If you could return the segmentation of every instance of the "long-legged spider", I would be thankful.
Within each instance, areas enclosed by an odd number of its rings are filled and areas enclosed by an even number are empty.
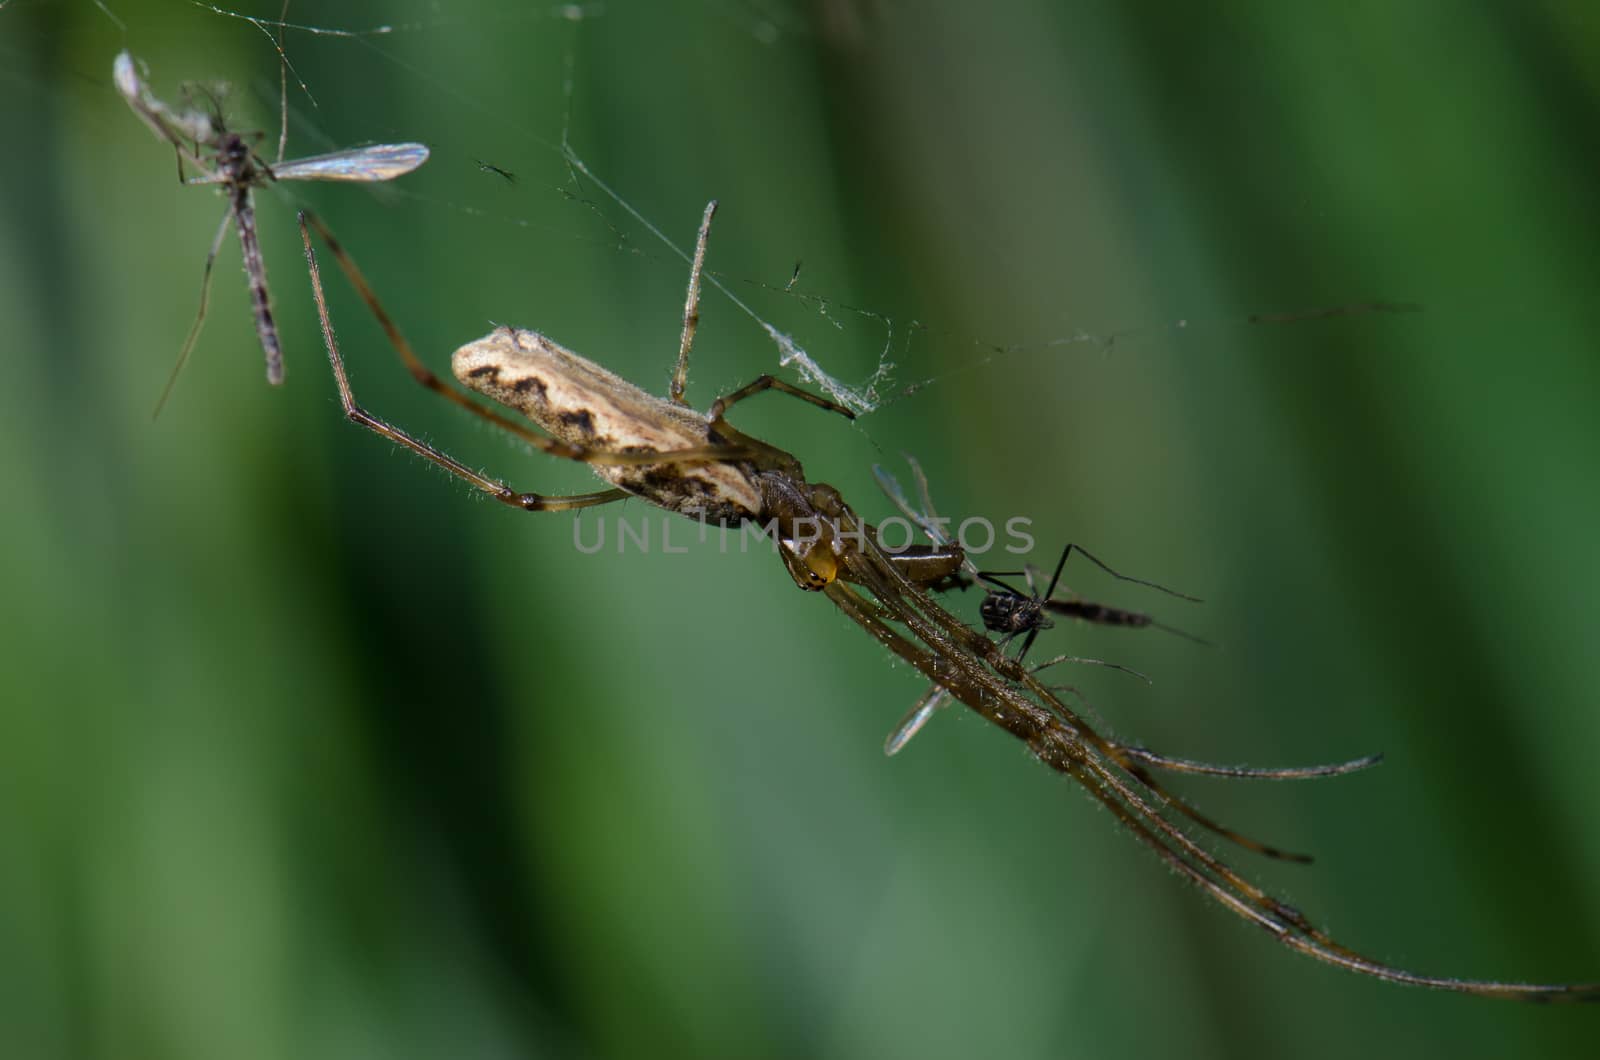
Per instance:
[[[132,54],[123,50],[114,61],[114,82],[127,104],[157,137],[171,144],[178,157],[180,182],[191,185],[220,184],[229,202],[209,250],[204,267],[199,307],[155,410],[158,415],[197,340],[206,315],[213,265],[230,226],[238,232],[257,334],[265,356],[267,382],[278,386],[285,379],[281,346],[273,316],[255,219],[253,188],[277,181],[383,182],[411,172],[429,159],[429,148],[419,143],[383,144],[284,161],[284,138],[280,138],[276,161],[269,163],[254,149],[264,133],[241,134],[228,130],[217,108],[171,107],[155,97],[140,77]],[[186,161],[201,173],[186,179],[182,169]]]
[[[927,590],[946,583],[966,559],[958,546],[936,545],[892,558],[833,486],[807,481],[797,457],[731,428],[724,414],[740,400],[773,389],[849,417],[848,410],[766,375],[714,402],[704,416],[689,409],[682,397],[698,308],[699,282],[714,202],[707,207],[696,244],[677,365],[667,399],[653,396],[537,333],[504,327],[455,351],[451,364],[458,382],[528,416],[547,436],[475,402],[422,365],[357,268],[318,220],[302,212],[301,226],[310,279],[329,358],[346,418],[405,447],[508,505],[531,511],[565,510],[603,504],[632,494],[671,511],[726,524],[757,523],[773,534],[790,575],[802,589],[821,590],[840,610],[944,693],[1024,742],[1039,760],[1077,781],[1164,862],[1215,901],[1304,955],[1377,979],[1475,995],[1526,1000],[1600,1000],[1600,984],[1564,985],[1471,980],[1417,974],[1367,958],[1334,941],[1297,910],[1244,878],[1181,827],[1186,807],[1159,784],[1150,770],[1277,778],[1345,771],[1361,763],[1296,771],[1248,771],[1173,758],[1119,743],[1096,729],[995,641],[952,616]],[[520,492],[467,466],[367,411],[354,400],[326,303],[309,227],[316,228],[418,382],[552,455],[588,463],[611,489],[561,498]],[[1239,839],[1195,813],[1188,820]]]

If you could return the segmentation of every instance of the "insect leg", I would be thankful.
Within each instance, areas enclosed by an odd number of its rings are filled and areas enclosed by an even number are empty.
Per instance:
[[[215,261],[228,230],[234,219],[234,213],[230,207],[224,214],[207,256],[204,268],[198,310],[178,356],[152,413],[152,419],[157,418],[167,402],[199,336],[207,312],[212,273]]]

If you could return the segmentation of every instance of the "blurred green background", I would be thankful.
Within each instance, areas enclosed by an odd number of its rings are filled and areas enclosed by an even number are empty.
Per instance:
[[[766,555],[576,553],[570,515],[517,516],[341,421],[315,329],[292,213],[298,195],[329,219],[430,364],[499,321],[538,328],[651,389],[663,389],[676,348],[685,266],[612,199],[566,172],[560,136],[641,215],[687,246],[706,198],[722,199],[709,262],[739,296],[848,382],[868,378],[887,346],[899,385],[935,381],[850,426],[768,397],[735,416],[880,517],[870,465],[918,454],[947,513],[1032,517],[1042,566],[1072,539],[1120,568],[1206,597],[1194,608],[1077,569],[1071,586],[1214,638],[1214,650],[1156,634],[1058,628],[1041,647],[1109,658],[1151,673],[1154,686],[1083,668],[1070,673],[1119,733],[1181,755],[1275,765],[1388,753],[1380,771],[1316,784],[1179,784],[1224,821],[1320,857],[1309,869],[1234,858],[1359,950],[1421,972],[1551,980],[1600,978],[1600,672],[1593,647],[1600,625],[1600,298],[1600,15],[1591,3],[1229,4],[1181,15],[1169,4],[607,1],[604,16],[573,22],[516,2],[295,5],[291,21],[394,33],[351,38],[290,32],[288,54],[318,103],[292,90],[291,155],[370,141],[424,140],[433,161],[383,194],[305,184],[263,194],[259,215],[290,380],[269,391],[230,240],[199,349],[159,422],[149,415],[189,321],[220,198],[174,182],[172,161],[110,86],[113,54],[132,48],[165,99],[186,79],[231,79],[236,125],[276,128],[277,55],[258,29],[188,4],[106,0],[126,32],[90,1],[14,0],[0,10],[0,313],[7,352],[0,402],[0,1040],[15,1057],[852,1056],[1592,1056],[1600,1013],[1435,995],[1366,981],[1298,958],[1201,900],[1003,734],[949,711],[892,761],[879,748],[920,684]],[[341,277],[332,301],[359,394],[376,411],[528,490],[592,489],[588,471],[523,452],[411,385]],[[710,293],[690,382],[698,406],[777,363],[758,323]],[[1425,312],[1250,325],[1246,316],[1380,298],[1421,302]]]

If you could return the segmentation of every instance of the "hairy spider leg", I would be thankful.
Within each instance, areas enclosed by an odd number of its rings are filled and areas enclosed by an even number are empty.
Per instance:
[[[1148,778],[1134,781],[1116,754],[1117,746],[1098,733],[992,641],[965,626],[884,559],[869,540],[867,547],[849,550],[844,556],[855,577],[830,583],[825,593],[842,611],[883,645],[979,714],[1024,741],[1042,762],[1077,780],[1126,827],[1168,865],[1230,911],[1266,930],[1285,945],[1316,960],[1384,981],[1483,996],[1532,1001],[1600,1001],[1600,984],[1545,984],[1462,979],[1414,973],[1368,958],[1333,940],[1300,912],[1247,880],[1162,814],[1163,792]],[[821,509],[854,530],[860,525],[836,493],[829,498],[821,487],[813,491]],[[885,624],[884,614],[909,630],[914,642]],[[869,604],[852,585],[861,585],[874,599]],[[1144,789],[1159,800],[1153,804],[1140,790]]]

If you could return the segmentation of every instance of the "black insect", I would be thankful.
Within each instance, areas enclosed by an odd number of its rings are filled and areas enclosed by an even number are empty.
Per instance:
[[[1203,645],[1203,639],[1155,620],[1148,614],[1089,601],[1072,595],[1061,597],[1055,596],[1066,562],[1075,550],[1114,578],[1152,588],[1186,601],[1200,602],[1197,598],[1169,589],[1158,584],[1118,573],[1081,547],[1068,543],[1046,588],[1041,593],[1036,589],[1034,570],[994,572],[979,571],[973,577],[988,589],[978,610],[986,630],[1001,635],[1003,645],[1025,634],[1017,659],[1025,657],[1039,633],[1054,626],[1051,615],[1058,615],[1100,625],[1129,628],[1157,628]],[[1025,592],[1002,579],[1017,576],[1025,577],[1027,588]]]

